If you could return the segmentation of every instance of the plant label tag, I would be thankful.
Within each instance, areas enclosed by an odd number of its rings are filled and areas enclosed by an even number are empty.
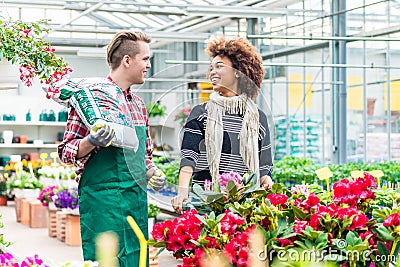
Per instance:
[[[374,170],[369,172],[372,176],[376,178],[380,178],[380,177],[384,176],[384,175],[383,171],[379,170]]]
[[[315,170],[315,172],[320,180],[324,180],[329,178],[333,176],[332,172],[331,171],[328,167],[325,167]]]
[[[351,171],[351,177],[356,178],[364,178],[364,172],[362,171],[356,170],[358,171]]]

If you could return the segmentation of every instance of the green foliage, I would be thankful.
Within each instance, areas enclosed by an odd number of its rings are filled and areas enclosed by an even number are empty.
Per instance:
[[[291,186],[297,184],[319,184],[325,188],[326,185],[324,181],[320,181],[314,171],[325,166],[316,163],[309,159],[288,156],[278,161],[274,162],[274,169],[272,175],[274,181],[282,183],[286,186]],[[351,176],[351,171],[359,170],[363,171],[382,170],[384,174],[380,183],[395,183],[400,182],[400,163],[393,161],[389,162],[377,163],[370,163],[350,162],[346,164],[334,164],[328,165],[334,176],[330,178],[331,184],[341,179]]]
[[[146,108],[149,117],[165,116],[166,114],[167,107],[166,106],[161,104],[161,101],[155,101],[157,102],[151,101],[146,104]]]
[[[156,158],[157,157],[153,158],[153,162],[166,176],[166,184],[170,186],[174,185],[178,185],[179,181],[179,174],[180,160],[176,159],[172,161],[168,161],[167,157],[162,157]]]
[[[8,186],[7,179],[3,177],[1,173],[0,174],[0,196],[8,196]]]
[[[148,205],[148,218],[156,218],[156,216],[160,213],[160,209],[157,205],[150,203]]]
[[[4,245],[6,247],[10,246],[12,243],[8,241],[6,241],[3,234],[0,234],[0,244]],[[2,221],[0,221],[0,229],[4,227],[4,225]],[[2,215],[0,212],[0,217],[1,219]],[[0,254],[2,252],[1,248],[0,250]]]

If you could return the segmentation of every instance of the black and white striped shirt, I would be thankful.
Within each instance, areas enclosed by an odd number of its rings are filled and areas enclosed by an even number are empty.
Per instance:
[[[188,118],[184,128],[184,133],[181,148],[181,160],[180,167],[187,166],[192,166],[194,170],[193,177],[193,182],[197,183],[203,186],[205,178],[211,181],[205,146],[205,132],[207,117],[206,102],[194,107]],[[242,175],[248,171],[240,154],[240,148],[239,135],[242,126],[243,116],[234,114],[225,114],[222,119],[224,132],[219,171],[221,173],[232,171],[238,172]],[[259,118],[260,124],[258,148],[260,158],[259,159],[260,176],[268,175],[271,176],[272,168],[272,157],[270,135],[266,116],[264,112],[259,109]]]

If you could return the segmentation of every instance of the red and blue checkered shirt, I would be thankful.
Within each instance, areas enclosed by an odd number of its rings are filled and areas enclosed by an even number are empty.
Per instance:
[[[85,156],[77,159],[77,154],[80,141],[90,133],[89,129],[84,125],[82,120],[79,116],[75,109],[72,108],[69,114],[68,120],[62,143],[58,147],[58,153],[61,161],[67,164],[73,164],[77,169],[76,171],[78,179],[90,158],[97,152],[99,148],[95,148],[92,152]],[[152,160],[153,143],[150,135],[150,131],[148,121],[148,116],[145,104],[141,98],[134,94],[133,94],[130,89],[124,91],[125,98],[127,102],[129,110],[132,115],[133,122],[137,126],[146,126],[146,168],[147,170],[155,166]]]

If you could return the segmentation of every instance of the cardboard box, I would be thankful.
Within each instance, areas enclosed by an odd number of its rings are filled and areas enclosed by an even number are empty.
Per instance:
[[[30,224],[30,201],[24,198],[24,199],[21,200],[21,223],[27,226],[31,225]]]
[[[81,216],[77,215],[68,214],[66,219],[65,236],[65,243],[70,246],[81,246],[82,242],[81,242],[80,221],[80,217]]]
[[[30,201],[30,225],[28,225],[32,228],[46,228],[47,226],[47,220],[48,216],[47,211],[47,207],[43,206],[39,200],[32,200],[34,201]]]

